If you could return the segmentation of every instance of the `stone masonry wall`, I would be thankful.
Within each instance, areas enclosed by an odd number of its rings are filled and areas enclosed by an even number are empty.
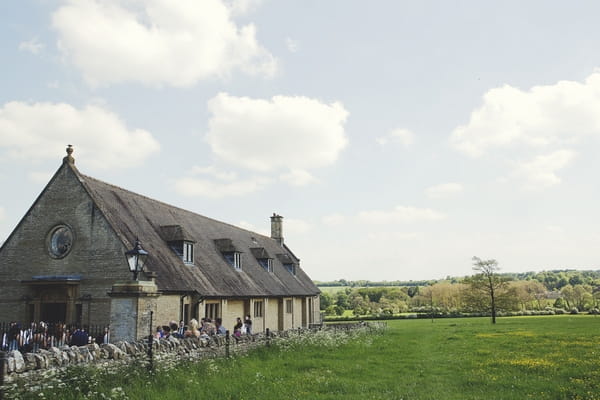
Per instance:
[[[82,324],[106,324],[109,318],[110,304],[107,292],[115,280],[125,280],[130,278],[123,254],[127,250],[119,240],[102,214],[97,208],[78,180],[71,168],[63,165],[2,247],[0,254],[0,280],[3,284],[0,293],[0,321],[28,320],[27,305],[23,298],[35,299],[44,295],[45,290],[51,287],[25,285],[20,282],[31,280],[35,276],[62,276],[66,275],[81,276],[81,281],[72,297],[73,304],[82,304]],[[58,225],[68,225],[73,231],[73,244],[69,253],[63,258],[51,258],[48,249],[50,232]],[[67,322],[73,322],[75,311],[73,307],[68,309]],[[40,320],[39,314],[32,319]],[[89,299],[82,302],[81,298]]]
[[[133,342],[118,342],[114,344],[89,344],[85,346],[64,346],[60,348],[54,347],[33,353],[22,353],[16,350],[8,352],[8,357],[5,367],[5,383],[9,384],[20,378],[31,380],[44,379],[48,371],[61,369],[73,365],[91,365],[117,363],[126,363],[138,360],[144,361],[148,359],[148,347],[146,339]],[[229,337],[229,347],[225,336],[217,336],[204,338],[166,339],[153,339],[153,363],[167,362],[175,360],[212,358],[217,357],[225,357],[227,352],[231,355],[242,354],[254,348],[265,346],[269,342],[273,340],[284,340],[292,335],[312,333],[316,330],[302,329],[295,329],[286,331],[272,332],[268,336],[264,333],[249,335],[244,335],[240,338]],[[355,324],[354,327],[363,327],[363,324]],[[347,330],[351,324],[345,324]]]

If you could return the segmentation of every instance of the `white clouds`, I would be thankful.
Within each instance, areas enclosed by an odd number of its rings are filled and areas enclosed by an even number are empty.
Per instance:
[[[427,221],[432,221],[444,219],[445,215],[437,211],[427,208],[421,208],[406,206],[398,206],[391,210],[373,210],[360,212],[358,215],[359,220],[370,223],[393,223],[404,222]]]
[[[221,93],[209,101],[208,108],[212,115],[209,122],[209,130],[206,138],[214,153],[223,160],[236,165],[258,171],[268,171],[278,169],[302,170],[329,165],[336,161],[341,151],[347,144],[344,126],[348,113],[340,103],[325,104],[317,100],[305,97],[275,96],[269,100],[236,97]]]
[[[296,53],[298,50],[298,42],[289,37],[286,37],[285,42],[287,49],[292,53]]]
[[[303,220],[290,218],[285,218],[283,227],[284,231],[284,236],[286,236],[286,232],[292,235],[303,235],[307,233],[312,229],[312,225],[308,222]]]
[[[337,213],[325,216],[320,220],[324,225],[332,227],[344,224],[358,224],[362,226],[365,224],[408,223],[430,221],[435,221],[445,219],[446,215],[433,209],[399,205],[390,210],[375,210],[361,211],[353,215],[347,216]]]
[[[224,2],[231,11],[232,15],[244,15],[258,7],[264,0],[225,0]]]
[[[442,184],[436,185],[430,187],[425,190],[426,194],[429,198],[436,199],[440,199],[447,198],[455,196],[459,194],[463,191],[463,186],[458,183],[446,183]]]
[[[525,91],[507,85],[489,90],[483,97],[483,105],[472,112],[468,123],[455,129],[452,134],[451,141],[456,148],[471,156],[480,156],[493,149],[506,148],[517,145],[523,145],[535,148],[541,148],[552,145],[563,145],[574,143],[581,137],[587,135],[600,135],[600,71],[596,71],[582,83],[570,81],[560,81],[553,85],[537,86]]]
[[[75,148],[75,157],[91,168],[102,169],[129,167],[141,164],[148,157],[159,150],[159,144],[148,131],[137,129],[128,129],[116,114],[103,108],[90,105],[79,110],[66,103],[39,103],[9,102],[0,109],[0,149],[4,148],[12,158],[24,160],[37,160],[58,159],[58,155],[63,153],[66,144],[73,144]]]
[[[237,178],[237,174],[232,171],[223,171],[213,166],[202,167],[198,166],[191,167],[191,174],[194,175],[204,174],[212,176],[218,179],[228,181],[232,181]]]
[[[258,228],[254,225],[251,223],[247,221],[241,221],[236,224],[236,225],[244,229],[266,236],[270,236],[270,232],[267,231],[267,228]]]
[[[53,175],[53,170],[52,172],[48,171],[32,171],[28,173],[28,177],[30,181],[40,184],[44,184],[48,182],[49,182]]]
[[[63,5],[53,14],[52,23],[59,36],[59,47],[64,56],[80,69],[88,83],[95,86],[130,81],[152,86],[170,85],[181,87],[190,86],[204,79],[229,76],[236,69],[253,75],[272,76],[276,70],[276,62],[272,55],[259,44],[256,38],[256,28],[251,24],[238,27],[232,19],[234,15],[245,12],[254,1],[232,1],[230,7],[218,0],[179,0],[174,2],[167,0],[106,0],[65,0]]]
[[[222,181],[210,179],[187,177],[176,180],[175,187],[176,191],[182,195],[204,197],[216,199],[221,198],[235,196],[243,196],[261,190],[270,183],[269,179],[261,177],[256,177],[240,180]]]
[[[568,165],[583,148],[582,139],[586,137],[600,138],[600,69],[587,77],[584,82],[560,81],[553,85],[535,86],[528,90],[523,90],[507,85],[489,90],[483,97],[483,104],[471,113],[469,122],[465,125],[457,127],[452,133],[451,142],[458,150],[472,157],[480,157],[493,151],[495,156],[512,166],[512,170],[507,177],[524,181],[529,188],[541,188],[555,185],[561,182],[557,172]],[[506,175],[499,181],[507,181]]]
[[[343,224],[348,219],[344,215],[336,213],[334,214],[328,215],[323,217],[322,219],[322,223],[329,226],[335,226]]]
[[[22,51],[30,52],[30,53],[35,55],[39,54],[44,47],[45,46],[41,43],[40,43],[38,38],[34,37],[28,41],[26,41],[19,43],[19,50]]]
[[[376,139],[377,143],[383,146],[392,143],[397,143],[405,147],[410,146],[414,141],[414,133],[407,129],[397,128],[388,133],[387,135]]]
[[[266,177],[258,176],[243,178],[239,177],[237,173],[233,171],[225,171],[213,166],[202,167],[198,166],[194,166],[191,170],[190,176],[178,179],[175,184],[175,190],[179,193],[186,196],[202,197],[216,199],[227,197],[237,197],[247,195],[262,190],[272,182],[272,179]],[[202,174],[202,178],[197,176]]]
[[[369,232],[367,235],[367,239],[373,241],[381,243],[382,242],[388,244],[391,242],[398,243],[398,242],[409,241],[422,240],[425,235],[420,232],[391,232],[387,231],[383,232],[379,231]]]
[[[516,162],[512,175],[517,178],[525,180],[531,187],[536,188],[546,187],[558,184],[562,181],[556,174],[557,171],[567,166],[575,156],[575,152],[570,150],[560,150],[544,155],[537,156],[531,160],[522,162]]]
[[[280,175],[280,180],[292,186],[305,186],[309,184],[317,182],[317,179],[308,172],[304,170],[298,169],[294,169],[287,173]]]

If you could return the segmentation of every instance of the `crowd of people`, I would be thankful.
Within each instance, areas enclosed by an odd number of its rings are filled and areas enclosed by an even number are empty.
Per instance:
[[[24,352],[34,352],[40,349],[47,349],[51,347],[72,346],[82,346],[92,343],[102,344],[110,343],[110,328],[97,329],[95,334],[81,326],[74,326],[61,323],[50,324],[45,322],[33,323],[26,327],[22,327],[18,322],[13,321],[5,328],[0,330],[1,337],[0,350],[6,351],[17,350]],[[213,321],[211,318],[202,318],[199,323],[196,319],[191,319],[187,325],[182,321],[178,324],[175,320],[166,325],[158,326],[154,335],[155,339],[183,338],[190,337],[207,338],[217,335],[225,336],[227,331],[220,317]],[[247,334],[252,334],[252,321],[249,314],[244,319],[237,317],[236,322],[230,331],[235,339]]]
[[[191,319],[186,326],[183,320],[178,323],[172,320],[168,325],[157,326],[155,334],[156,339],[165,338],[163,339],[175,338],[179,339],[189,337],[207,338],[216,335],[226,335],[227,330],[223,324],[222,318],[216,318],[214,321],[210,318],[202,318],[199,323],[196,319]],[[239,337],[244,334],[252,334],[252,320],[248,314],[243,321],[239,316],[236,320],[236,323],[233,327],[232,336]]]
[[[18,322],[13,321],[9,323],[8,329],[3,329],[1,338],[0,349],[5,351],[18,350],[22,352],[33,352],[39,349],[46,349],[52,347],[59,347],[65,345],[73,346],[71,345],[82,346],[91,343],[110,343],[110,331],[107,326],[95,336],[89,333],[88,330],[81,326],[72,326],[62,323],[56,323],[50,324],[45,322],[33,323],[23,328]]]

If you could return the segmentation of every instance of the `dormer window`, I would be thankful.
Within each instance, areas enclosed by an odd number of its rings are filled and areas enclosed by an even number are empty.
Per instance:
[[[273,273],[273,259],[269,258],[264,258],[262,259],[258,259],[259,264],[267,271],[271,273]]]
[[[239,252],[226,252],[222,254],[227,261],[227,262],[236,269],[241,270],[242,266],[242,262],[241,253]]]
[[[231,239],[224,238],[222,239],[215,239],[214,242],[217,249],[228,263],[237,270],[242,270],[242,252],[235,247]]]
[[[294,258],[288,254],[277,254],[277,257],[284,267],[289,272],[293,275],[294,275],[295,277],[296,273],[297,264],[299,260]]]
[[[261,266],[269,273],[273,273],[274,269],[273,268],[273,259],[264,248],[260,247],[252,248],[250,250],[253,255]]]
[[[166,241],[168,245],[171,249],[186,265],[194,265],[194,244],[195,242],[189,233],[180,225],[166,225],[160,227],[160,234],[162,239]]]
[[[285,263],[287,264],[283,264],[286,269],[293,275],[295,276],[296,274],[296,268],[295,264],[291,263]]]

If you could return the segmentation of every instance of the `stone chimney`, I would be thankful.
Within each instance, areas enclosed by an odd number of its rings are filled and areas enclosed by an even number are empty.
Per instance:
[[[283,217],[274,213],[273,214],[270,218],[271,218],[271,238],[275,240],[279,245],[283,245],[284,241],[282,229],[282,223]]]

